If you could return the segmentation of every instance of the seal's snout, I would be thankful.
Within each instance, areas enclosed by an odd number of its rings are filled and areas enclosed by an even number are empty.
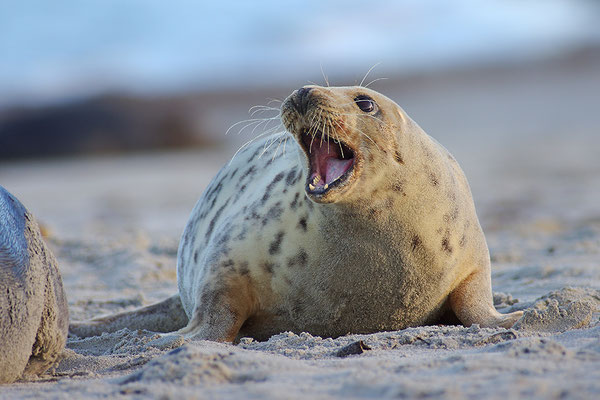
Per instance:
[[[309,105],[310,99],[310,93],[313,88],[307,87],[303,87],[298,89],[294,100],[295,107],[300,114],[306,114]]]
[[[357,176],[356,162],[358,154],[357,144],[348,133],[348,128],[344,115],[339,112],[335,97],[330,96],[327,89],[317,86],[309,85],[296,90],[285,100],[282,106],[281,118],[285,127],[293,136],[306,156],[308,163],[306,193],[316,202],[332,202],[336,193],[339,194],[348,189],[351,183]]]

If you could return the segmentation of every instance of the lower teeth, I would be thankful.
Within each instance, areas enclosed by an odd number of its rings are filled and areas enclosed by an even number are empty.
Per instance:
[[[322,177],[318,174],[314,176],[312,181],[308,185],[309,189],[312,191],[314,191],[316,189],[316,185],[321,181]],[[323,187],[323,190],[327,190],[329,188],[329,184],[325,183]]]

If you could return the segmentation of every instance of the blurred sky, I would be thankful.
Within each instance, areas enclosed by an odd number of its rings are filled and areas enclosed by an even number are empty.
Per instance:
[[[478,64],[509,62],[549,56],[582,46],[600,42],[600,3],[592,0],[476,0],[332,1],[314,0],[292,1],[207,1],[121,0],[34,0],[22,1],[0,0],[0,107],[23,103],[46,103],[113,90],[147,93],[157,93],[225,87],[276,85],[292,78],[321,79],[320,66],[337,81],[346,78],[349,85],[359,80],[370,67],[379,62],[375,76]]]

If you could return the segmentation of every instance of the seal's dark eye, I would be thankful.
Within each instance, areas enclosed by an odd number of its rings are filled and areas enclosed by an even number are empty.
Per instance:
[[[364,112],[372,112],[375,108],[376,104],[374,100],[368,96],[364,95],[358,95],[354,100],[357,106]]]

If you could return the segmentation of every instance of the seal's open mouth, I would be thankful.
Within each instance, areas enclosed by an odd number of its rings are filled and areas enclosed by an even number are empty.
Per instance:
[[[307,193],[318,195],[323,194],[329,190],[345,183],[352,171],[355,160],[355,154],[353,150],[343,142],[328,138],[322,139],[321,134],[319,132],[314,136],[305,131],[301,136],[302,145],[309,159],[309,171],[306,188]]]

